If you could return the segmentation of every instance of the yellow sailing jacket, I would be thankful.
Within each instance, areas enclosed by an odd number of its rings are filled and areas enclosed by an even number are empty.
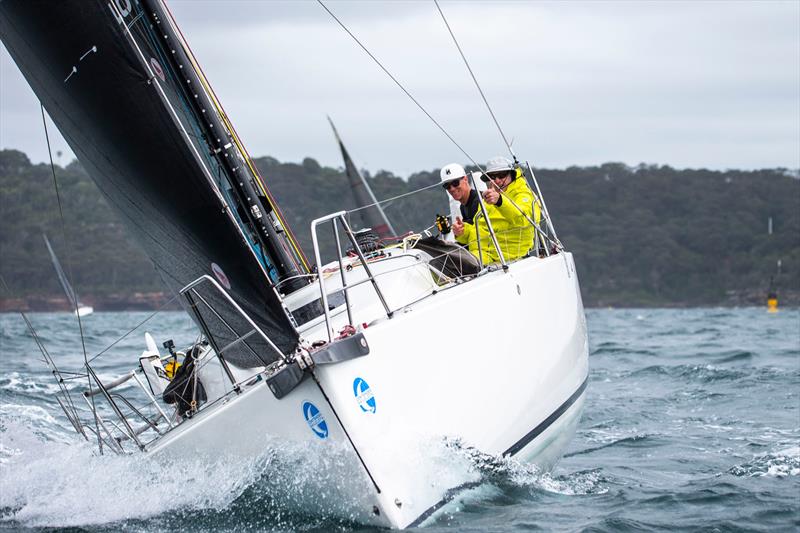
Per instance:
[[[506,261],[510,261],[522,257],[533,247],[535,230],[527,218],[533,219],[539,226],[541,217],[541,206],[535,195],[528,186],[524,178],[520,177],[512,181],[501,196],[502,200],[499,206],[486,203],[486,209]],[[500,258],[491,239],[486,221],[479,208],[475,218],[477,225],[465,223],[462,235],[456,238],[457,242],[468,245],[469,251],[478,258],[478,232],[480,236],[480,254],[484,264],[499,262]]]

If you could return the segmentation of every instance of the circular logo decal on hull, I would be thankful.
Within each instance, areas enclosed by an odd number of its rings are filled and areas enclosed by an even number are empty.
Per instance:
[[[231,288],[231,284],[229,279],[219,265],[212,263],[211,265],[211,269],[214,275],[221,285],[228,290],[232,289]]]
[[[302,405],[303,414],[307,424],[314,434],[321,439],[324,439],[328,437],[328,427],[323,415],[315,405],[309,401],[305,401]]]
[[[376,400],[370,387],[366,381],[361,377],[357,377],[353,383],[353,389],[356,400],[359,406],[362,411],[374,414],[376,411]]]

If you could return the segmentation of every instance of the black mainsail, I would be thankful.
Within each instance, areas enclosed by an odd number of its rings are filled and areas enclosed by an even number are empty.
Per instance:
[[[174,293],[205,274],[213,278],[284,354],[294,351],[299,337],[278,295],[303,285],[308,268],[286,226],[161,0],[89,0],[47,1],[0,1],[0,38],[73,151],[151,259],[162,278]],[[208,283],[197,286],[203,302],[192,315],[217,346],[226,346],[252,329],[215,287]],[[273,360],[279,355],[255,334],[226,352],[227,361],[250,368]]]
[[[370,228],[383,239],[394,237],[396,234],[381,206],[377,201],[369,185],[358,170],[346,149],[330,117],[327,118],[332,128],[344,161],[346,174],[364,227]]]

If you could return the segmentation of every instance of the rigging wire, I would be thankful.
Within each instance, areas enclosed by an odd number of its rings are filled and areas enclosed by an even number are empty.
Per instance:
[[[464,62],[466,67],[498,130],[513,160],[515,165],[519,166],[520,164],[513,150],[511,141],[509,142],[492,109],[466,57],[458,42],[450,25],[439,4],[438,0],[433,0],[447,29],[451,36],[456,47]],[[559,247],[563,250],[563,246],[557,238],[542,195],[532,169],[528,163],[528,168],[541,201],[547,222]],[[534,224],[539,230],[538,225]]]
[[[496,126],[514,162],[519,163],[513,150],[511,145],[501,127],[477,79],[450,26],[439,4],[438,0],[433,0],[451,37],[463,60],[468,71]]]
[[[52,156],[51,147],[43,104],[40,103],[41,112],[48,151],[55,192],[60,215],[62,235],[65,243],[67,242],[66,227],[62,204],[53,160]],[[75,297],[74,306],[79,328],[84,358],[85,361],[87,359],[85,341],[79,309],[77,292],[72,289]],[[69,281],[72,286],[73,278],[71,266],[70,255],[67,253],[67,265]]]
[[[53,180],[59,211],[63,238],[65,243],[67,242],[66,227],[57,179],[52,154],[45,114],[45,110],[43,105],[40,101],[40,106],[47,146]],[[87,379],[96,429],[99,438],[99,423],[97,418],[96,407],[94,400],[93,388],[89,372],[89,363],[86,350],[85,338],[78,306],[78,295],[75,291],[75,300],[74,304],[79,330],[84,361],[87,371]],[[66,260],[68,273],[66,273],[71,282],[73,278],[72,273],[70,255],[69,253]],[[102,455],[102,442],[98,437],[98,444]]]
[[[440,181],[430,185],[405,193],[392,197],[370,204],[358,207],[348,211],[347,210],[348,214],[352,213],[378,205],[385,203],[391,202],[395,200],[427,190],[441,185]]]
[[[88,362],[92,362],[105,353],[138,329],[154,317],[177,298],[177,295],[175,295],[164,303],[138,324],[115,341],[99,352],[91,357]]]
[[[477,163],[428,111],[422,105],[372,53],[366,47],[321,0],[316,0],[325,10],[339,25],[362,49],[407,96],[435,125],[471,162],[483,172],[482,166]]]
[[[65,384],[65,381],[73,379],[82,379],[86,375],[66,371],[62,371],[57,368],[52,358],[30,320],[25,312],[21,311],[19,312],[24,321],[28,330],[29,334],[39,349],[42,355],[41,361],[50,369],[53,376],[56,380],[61,393],[65,398],[70,410],[62,403],[61,406],[70,421],[75,425],[75,429],[86,438],[85,434],[82,430],[80,424],[76,425],[73,421],[78,421],[78,417],[77,410],[68,389]],[[7,294],[11,295],[11,290],[7,283],[2,275],[0,275],[0,286]],[[72,377],[64,377],[64,374],[68,374]],[[57,395],[56,397],[57,401],[61,402]]]
[[[461,146],[410,93],[383,65],[361,42],[321,0],[316,0],[328,13],[364,51],[417,106],[437,127],[464,155],[482,174],[486,173],[484,168],[475,161]],[[501,262],[506,269],[506,263],[500,251],[500,247],[495,234],[491,220],[487,216],[486,223],[493,243],[500,254]],[[479,195],[478,198],[481,208],[485,213],[486,207],[483,198]],[[470,180],[472,181],[473,187],[477,189],[474,176],[470,175]]]

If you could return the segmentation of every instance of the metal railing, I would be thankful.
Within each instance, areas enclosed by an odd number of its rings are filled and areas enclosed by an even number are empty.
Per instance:
[[[321,225],[330,222],[335,242],[341,283],[341,287],[331,293],[342,292],[344,296],[344,303],[349,325],[353,323],[353,313],[349,290],[364,283],[371,283],[387,317],[391,318],[395,311],[390,308],[382,291],[355,237],[346,217],[348,211],[339,211],[314,220],[311,224],[311,230],[315,261],[318,269],[322,268],[318,229]],[[534,236],[531,243],[530,253],[551,255],[551,245],[557,248],[562,248],[556,237],[554,230],[534,177],[534,183],[538,193],[534,193],[535,202],[541,202],[543,218],[548,222],[544,228],[515,203],[507,195],[503,194],[504,199],[510,203],[520,212],[527,222],[534,230]],[[345,273],[347,269],[344,264],[339,226],[341,226],[365,270],[366,278],[348,284]],[[504,269],[508,265],[499,244],[498,232],[493,228],[489,219],[483,215],[484,211],[480,211],[475,219],[477,244],[479,252],[477,258],[482,271],[485,266],[481,252],[481,235],[477,228],[478,220],[483,217],[491,238]],[[328,292],[326,288],[323,272],[318,271],[317,279],[329,343],[333,340],[335,333],[332,324]],[[522,228],[517,227],[505,231],[520,231]]]
[[[378,285],[365,257],[346,219],[347,211],[339,211],[314,220],[311,224],[312,239],[317,269],[321,269],[322,266],[317,227],[330,220],[335,239],[343,293],[349,323],[353,325],[353,320],[348,291],[352,288],[367,282],[371,283],[381,304],[385,311],[388,318],[393,317],[393,312],[388,305],[382,291]],[[338,224],[341,225],[359,258],[366,274],[367,278],[351,284],[347,283],[342,255],[341,242],[339,233]],[[318,270],[317,275],[329,343],[333,340],[334,331],[332,329],[328,300],[328,294],[326,290],[323,273]]]
[[[283,360],[289,362],[289,357],[281,351],[265,333],[220,285],[215,279],[208,275],[204,275],[184,287],[179,293],[186,299],[189,306],[206,338],[210,343],[226,374],[238,394],[240,390],[240,384],[235,378],[225,357],[225,353],[234,347],[243,344],[249,352],[266,366],[273,362],[266,360],[245,341],[256,334]],[[198,292],[197,287],[208,282],[252,329],[243,334],[238,333],[232,325]],[[198,303],[203,304],[221,324],[233,334],[235,338],[225,346],[219,346],[215,336],[208,326],[199,309]]]
[[[137,374],[138,368],[104,384],[93,368],[87,364],[87,373],[96,386],[82,394],[93,415],[97,429],[79,421],[70,421],[80,429],[87,429],[96,434],[101,443],[116,453],[125,453],[124,442],[131,441],[142,451],[150,441],[142,440],[141,435],[151,429],[157,434],[155,438],[162,436],[177,425],[165,411]],[[231,384],[232,389],[219,397],[205,403],[209,405],[233,392],[240,393],[242,383],[251,380],[253,376],[237,381],[225,358],[225,353],[242,344],[266,366],[271,362],[265,361],[246,341],[254,336],[260,337],[283,361],[289,360],[263,331],[214,279],[205,275],[186,285],[179,293],[185,297],[190,308]],[[218,311],[198,289],[202,284],[210,284],[246,323],[250,330],[240,335],[235,329]],[[199,306],[204,306],[235,338],[223,346],[218,344],[203,317]],[[134,381],[147,400],[145,407],[138,407],[127,397],[113,391],[130,381]],[[95,402],[91,401],[94,396],[103,397],[114,415],[109,419],[101,415]],[[163,419],[167,430],[161,430],[158,426]],[[150,406],[152,414],[146,413],[144,408]],[[176,414],[176,421],[181,418]]]
[[[124,453],[122,442],[129,440],[133,441],[139,449],[144,450],[146,443],[140,439],[140,435],[149,429],[153,429],[159,436],[165,434],[156,427],[163,419],[169,429],[174,427],[173,423],[137,376],[134,370],[108,383],[104,384],[91,366],[87,366],[87,373],[98,388],[84,391],[82,395],[93,414],[96,423],[100,432],[105,434],[107,438],[97,435],[102,442],[116,453]],[[155,415],[147,415],[142,408],[137,407],[128,399],[119,394],[110,392],[131,380],[132,378],[149,401],[144,406],[151,405],[155,410]],[[97,407],[89,398],[97,395],[102,396],[106,401],[117,419],[118,423],[113,420],[106,421],[100,414]],[[131,418],[139,419],[145,424],[137,429],[132,426]],[[109,423],[116,430],[117,436],[108,428]],[[125,405],[127,413],[123,409],[119,404]],[[84,424],[83,428],[93,429]]]

